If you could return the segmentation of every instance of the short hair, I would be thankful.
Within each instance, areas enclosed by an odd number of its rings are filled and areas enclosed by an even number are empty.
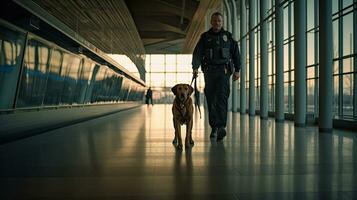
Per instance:
[[[215,12],[211,15],[211,19],[215,16],[221,16],[223,19],[223,15],[219,12]]]

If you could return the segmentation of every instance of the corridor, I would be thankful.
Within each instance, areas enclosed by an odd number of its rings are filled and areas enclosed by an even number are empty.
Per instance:
[[[0,146],[0,199],[157,199],[237,199],[241,200],[252,199],[357,199],[357,136],[351,132],[336,130],[331,134],[318,134],[318,127],[296,128],[291,120],[284,123],[275,123],[274,119],[260,120],[259,116],[253,118],[237,113],[229,113],[227,135],[223,142],[210,141],[209,134],[210,130],[206,117],[195,114],[193,131],[194,147],[188,150],[177,151],[171,143],[174,133],[172,122],[171,105],[160,105],[148,106],[143,106],[69,126]]]

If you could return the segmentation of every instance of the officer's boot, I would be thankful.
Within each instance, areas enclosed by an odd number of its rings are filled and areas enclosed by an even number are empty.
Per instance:
[[[217,138],[217,134],[218,128],[213,127],[210,135],[210,138],[213,139]]]
[[[223,140],[223,139],[226,135],[226,131],[224,127],[220,127],[217,132],[217,142],[219,140]]]

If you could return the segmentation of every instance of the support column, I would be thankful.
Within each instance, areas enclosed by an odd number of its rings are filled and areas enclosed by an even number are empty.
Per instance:
[[[357,49],[357,40],[356,36],[357,30],[357,26],[355,25],[357,22],[357,0],[354,0],[353,13],[353,22],[354,26],[353,27],[353,31],[354,35],[355,35],[353,39],[354,43],[353,43],[355,56],[354,61],[354,72],[355,72],[353,76],[353,112],[353,116],[357,118],[357,55],[356,57]]]
[[[261,58],[261,64],[260,77],[261,75],[260,84],[261,88],[260,89],[260,115],[261,119],[268,119],[268,58],[267,27],[267,19],[266,19],[268,15],[267,5],[267,1],[265,0],[260,0],[260,19],[261,27],[260,38],[261,44],[260,42]]]
[[[229,0],[225,0],[223,1],[225,10],[226,10],[227,18],[226,24],[227,24],[226,30],[230,32],[232,32],[232,25],[230,20],[231,18],[231,12],[230,7],[228,1]]]
[[[255,32],[253,29],[255,25],[255,1],[257,0],[250,0],[249,3],[249,115],[254,117],[255,113]]]
[[[295,80],[294,87],[294,104],[295,126],[302,127],[306,126],[306,65],[307,61],[306,50],[306,41],[307,43],[306,34],[306,0],[299,0],[295,1],[294,10],[294,23],[295,41],[294,48],[295,56],[294,64],[295,62],[294,79]]]
[[[332,31],[332,0],[319,0],[320,5],[319,14],[319,39],[320,37],[319,46],[320,51],[319,58],[320,62],[319,73],[319,120],[319,132],[332,132],[332,102],[333,98],[332,93],[332,82],[333,80],[332,73],[333,51],[333,47],[332,40],[333,42]]]
[[[240,41],[241,49],[240,47],[241,52],[241,56],[240,61],[241,61],[241,65],[240,80],[239,78],[240,84],[240,111],[242,115],[247,113],[246,112],[246,86],[245,88],[246,80],[246,42],[246,38],[245,34],[247,33],[246,26],[246,7],[245,2],[247,2],[243,0],[241,1],[240,2],[240,21],[241,19],[240,26],[240,30],[241,36]]]
[[[229,0],[231,9],[232,10],[231,14],[232,30],[232,35],[235,41],[238,37],[237,24],[237,9],[235,0]],[[232,81],[232,112],[237,112],[238,110],[238,91],[237,89],[238,81]]]
[[[275,85],[275,120],[278,122],[283,122],[284,120],[284,67],[283,69],[284,61],[284,45],[283,47],[284,39],[283,30],[284,26],[283,15],[283,8],[281,4],[280,6],[281,0],[275,0],[276,21],[275,26],[276,24],[275,35],[275,48],[276,52],[275,53],[276,63],[275,68],[276,66]]]
[[[230,0],[225,0],[223,2],[224,4],[224,8],[226,12],[225,12],[227,16],[227,20],[225,22],[227,26],[226,29],[227,31],[232,32],[232,27],[231,20],[232,16],[231,12],[231,8],[228,2]],[[230,90],[230,94],[228,98],[228,111],[232,111],[232,95],[233,97],[232,87],[230,87],[229,90]],[[229,82],[231,85],[232,80],[231,76]]]

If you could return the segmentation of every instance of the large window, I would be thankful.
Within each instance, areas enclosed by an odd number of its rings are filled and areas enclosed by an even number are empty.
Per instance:
[[[356,28],[356,6],[353,6],[353,0],[336,0],[333,4],[333,29],[334,65],[333,72],[334,96],[333,100],[334,109],[333,109],[335,118],[357,119],[357,104],[356,95],[357,91],[356,78],[357,71],[356,66],[356,40],[355,36]]]
[[[13,107],[13,105],[16,93],[16,89],[18,77],[20,71],[21,63],[25,41],[25,34],[14,30],[4,26],[0,26],[0,87],[0,109],[9,109]]]
[[[153,98],[156,103],[171,103],[173,99],[173,95],[170,89],[175,85],[179,83],[183,83],[190,84],[192,79],[192,55],[188,54],[148,54],[145,59],[146,63],[146,80],[147,86],[152,87],[153,91]],[[203,93],[204,83],[204,79],[202,75],[199,75],[197,82],[199,90]]]
[[[293,19],[294,3],[291,1],[287,1],[283,6],[284,17],[283,22],[284,20],[284,68],[283,66],[284,72],[284,109],[285,113],[294,113],[294,26]]]
[[[319,59],[318,48],[319,44],[318,42],[319,38],[318,21],[318,0],[307,1],[307,34],[307,64],[306,73],[307,81],[307,113],[318,117],[318,75]]]
[[[357,120],[357,62],[356,53],[357,43],[356,39],[357,21],[357,0],[333,0],[332,5],[333,19],[332,23],[333,47],[333,75],[333,110],[334,118]],[[306,106],[307,114],[311,117],[317,118],[319,111],[319,39],[320,35],[319,30],[319,0],[306,0],[306,26],[306,30],[307,46],[305,52],[307,57],[306,70]],[[280,5],[283,9],[283,37],[284,43],[283,47],[284,61],[283,65],[284,77],[284,107],[285,113],[294,114],[294,85],[295,87],[294,72],[295,68],[294,63],[295,56],[294,47],[295,43],[294,32],[294,5],[296,0],[286,0]],[[261,19],[260,21],[259,1],[256,1],[256,11],[254,24],[257,23],[253,30],[248,29],[245,33],[240,33],[245,37],[247,45],[246,66],[246,92],[247,108],[249,108],[249,82],[254,81],[255,85],[254,92],[256,93],[254,102],[259,110],[260,97],[259,96],[261,87],[260,82],[260,40],[259,36]],[[268,18],[264,20],[268,23],[268,91],[268,109],[271,113],[275,111],[275,64],[275,0],[268,0]],[[249,52],[249,48],[255,48],[254,62],[255,66],[255,79],[249,81],[249,65],[250,67]],[[255,42],[254,47],[249,46],[249,34],[253,31],[255,34]],[[240,22],[249,25],[249,7],[246,10],[246,22]]]
[[[33,108],[37,109],[51,106],[66,106],[76,104],[103,103],[114,103],[122,101],[142,101],[145,88],[131,77],[118,69],[113,65],[97,63],[85,55],[72,52],[53,43],[31,33],[22,32],[19,28],[5,22],[0,22],[0,111],[16,109],[26,109]]]

